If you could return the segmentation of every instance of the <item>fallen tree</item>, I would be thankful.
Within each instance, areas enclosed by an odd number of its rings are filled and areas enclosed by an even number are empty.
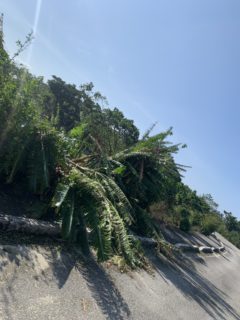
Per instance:
[[[53,223],[45,221],[39,220],[18,216],[0,214],[0,229],[7,231],[13,231],[24,232],[28,234],[41,235],[45,235],[53,237],[60,237],[61,233],[61,227],[59,223]],[[176,243],[173,247],[176,249],[183,251],[201,252],[206,253],[221,252],[225,250],[224,245],[219,241],[220,246],[218,247],[197,246],[192,244]],[[135,235],[133,236],[141,242],[143,246],[148,247],[157,247],[158,243],[157,241],[151,238],[143,237]]]
[[[1,230],[10,231],[15,231],[38,235],[45,235],[52,236],[57,237],[55,236],[60,236],[61,226],[57,223],[53,223],[45,221],[27,218],[25,217],[8,215],[0,214],[0,228]]]

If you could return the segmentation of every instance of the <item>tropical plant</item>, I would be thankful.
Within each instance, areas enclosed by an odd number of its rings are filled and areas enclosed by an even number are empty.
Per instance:
[[[57,208],[62,217],[62,231],[63,237],[73,243],[79,244],[85,253],[89,251],[89,238],[91,244],[97,249],[97,253],[99,260],[105,260],[115,254],[119,254],[123,256],[130,265],[135,266],[140,264],[134,253],[134,242],[131,236],[129,235],[126,227],[131,225],[132,221],[131,213],[132,209],[128,200],[122,191],[111,177],[106,174],[81,165],[79,163],[71,162],[71,168],[69,172],[58,185],[56,191],[53,201],[53,205]]]
[[[161,233],[149,214],[148,209],[152,203],[165,197],[165,189],[167,182],[173,179],[180,180],[179,167],[174,163],[171,153],[178,151],[179,146],[169,146],[165,139],[172,131],[168,132],[138,143],[131,148],[109,157],[102,153],[94,155],[85,155],[73,160],[69,159],[65,174],[57,188],[53,203],[62,216],[63,236],[71,242],[79,243],[84,248],[88,247],[89,240],[97,249],[99,259],[104,260],[114,254],[123,255],[130,264],[135,265],[137,260],[134,250],[134,242],[131,233],[135,232],[143,235],[150,235],[161,241]],[[71,137],[82,132],[81,127],[71,132]]]

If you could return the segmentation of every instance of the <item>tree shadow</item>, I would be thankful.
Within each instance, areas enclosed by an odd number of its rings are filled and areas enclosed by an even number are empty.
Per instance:
[[[193,233],[195,234],[191,234],[190,239],[197,244],[201,246],[204,245],[210,247],[217,246],[217,247],[221,246],[220,242],[216,239],[210,236],[207,237],[207,236],[196,234],[198,233]]]
[[[53,248],[48,248],[50,252],[48,257],[55,280],[56,279],[59,289],[63,288],[69,278],[70,273],[74,269],[78,271],[86,282],[87,287],[90,289],[92,296],[107,319],[114,319],[119,320],[128,319],[130,316],[130,310],[114,283],[104,269],[90,256],[87,258],[81,255],[68,250],[64,247],[57,250],[56,248],[52,247]],[[7,266],[11,263],[18,268],[21,264],[23,259],[28,260],[29,266],[34,268],[33,254],[28,248],[23,246],[5,245],[0,250],[0,272],[2,273]],[[16,276],[15,270],[8,280],[7,285],[0,289],[1,299],[4,306],[4,311],[9,319],[12,319],[10,308],[11,304],[14,303],[14,297],[12,291],[12,286]],[[47,274],[43,272],[37,276],[48,284],[50,280],[47,278]]]
[[[61,250],[56,257],[56,252],[52,251],[53,257],[53,273],[58,282],[58,286],[60,289],[64,286],[68,279],[72,269],[78,270],[85,280],[87,285],[91,292],[92,296],[96,302],[98,306],[107,319],[121,320],[130,318],[130,310],[127,304],[124,300],[119,291],[110,277],[103,268],[100,264],[98,264],[92,256],[87,257],[77,254],[68,253],[64,250]]]
[[[206,236],[197,232],[192,232],[186,233],[175,227],[171,226],[169,227],[161,226],[161,231],[166,241],[167,241],[173,244],[179,243],[190,244],[201,246],[206,246],[210,247],[215,246],[221,246],[221,245],[218,239],[213,237],[212,235],[208,236]]]
[[[66,248],[61,248],[60,251],[59,251],[55,249],[51,249],[51,262],[53,274],[58,284],[58,288],[60,289],[64,286],[68,279],[71,272],[76,266],[77,260],[77,256],[72,253],[67,252]]]
[[[148,254],[148,258],[157,272],[169,282],[170,282],[188,299],[193,300],[205,310],[211,319],[217,319],[228,320],[230,315],[234,320],[240,320],[240,315],[230,304],[225,301],[226,294],[197,272],[193,262],[190,258],[185,255],[180,258],[180,256],[172,258],[170,261],[162,256],[152,252]]]
[[[77,267],[83,276],[86,281],[88,286],[92,293],[95,300],[105,316],[109,319],[119,320],[128,319],[130,316],[130,310],[127,304],[122,297],[120,292],[110,277],[102,267],[92,258],[89,258],[83,262],[78,263]]]

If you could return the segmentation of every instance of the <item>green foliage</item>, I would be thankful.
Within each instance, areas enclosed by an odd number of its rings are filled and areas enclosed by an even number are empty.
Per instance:
[[[98,92],[94,92],[93,83],[84,84],[78,88],[55,76],[45,84],[42,77],[35,77],[25,68],[16,64],[14,60],[30,42],[32,38],[30,33],[23,43],[18,42],[18,52],[10,59],[4,48],[3,34],[0,28],[0,181],[9,184],[14,183],[22,187],[24,194],[26,189],[40,199],[45,206],[51,197],[51,206],[55,208],[55,218],[61,221],[63,238],[73,245],[78,245],[87,255],[92,245],[97,251],[98,259],[102,261],[117,256],[133,267],[142,266],[143,254],[139,242],[134,238],[133,234],[155,237],[162,252],[169,252],[169,245],[165,243],[157,226],[149,212],[152,206],[164,208],[166,216],[187,233],[192,225],[200,227],[204,233],[209,234],[216,230],[220,231],[239,247],[239,222],[231,213],[225,212],[224,216],[219,213],[217,205],[210,195],[199,196],[188,187],[181,182],[182,174],[186,167],[178,165],[173,156],[186,145],[172,144],[167,140],[172,134],[172,128],[156,135],[149,136],[154,124],[139,141],[139,131],[132,120],[127,119],[118,108],[111,109],[106,107],[106,99]]]
[[[189,232],[191,227],[191,224],[188,217],[184,217],[182,218],[181,218],[179,227],[181,230],[185,232]]]
[[[237,231],[231,231],[227,236],[228,240],[231,242],[240,249],[240,233]]]
[[[126,197],[114,181],[106,175],[88,168],[75,165],[67,177],[64,177],[65,184],[60,183],[56,190],[56,194],[54,198],[54,205],[59,209],[62,216],[63,236],[71,242],[77,243],[78,239],[90,238],[92,244],[96,247],[99,260],[105,260],[116,254],[120,254],[133,266],[140,263],[135,256],[131,238],[128,234],[126,226],[131,224],[132,220],[130,213],[131,207]]]
[[[208,214],[210,215],[205,215],[202,222],[201,230],[205,235],[209,235],[213,232],[217,231],[221,223],[221,221],[219,217],[217,215],[213,214]]]
[[[180,218],[181,216],[180,221],[179,227],[182,231],[187,232],[189,232],[191,227],[190,218],[189,220],[190,216],[190,212],[188,212],[186,208],[182,207],[180,210]]]
[[[68,131],[78,124],[80,120],[80,111],[82,102],[81,101],[81,96],[75,85],[67,84],[59,77],[53,76],[53,79],[48,81],[48,85],[55,99],[55,103],[51,111],[51,114],[47,114],[51,118],[57,118],[57,124],[58,128],[62,128]]]
[[[16,179],[24,180],[27,183],[28,189],[34,193],[42,194],[45,190],[49,188],[55,177],[55,168],[61,157],[60,149],[61,143],[59,136],[55,130],[43,124],[34,125],[33,122],[21,128],[15,127],[8,131],[8,134],[5,139],[5,143],[1,146],[0,161],[2,165],[0,169],[0,173],[7,183],[12,183]]]
[[[224,211],[224,220],[226,227],[229,232],[233,231],[237,231],[240,232],[240,227],[239,222],[238,222],[236,217],[233,216],[231,212]]]
[[[87,123],[82,123],[72,129],[69,134],[70,137],[74,139],[79,139],[80,141],[83,137],[85,132],[86,126],[87,128]]]
[[[178,152],[180,145],[170,145],[165,139],[171,134],[171,130],[167,131],[145,140],[139,142],[131,148],[128,149],[113,156],[113,159],[119,161],[124,165],[125,169],[122,175],[117,178],[119,183],[130,200],[134,201],[143,208],[147,209],[155,202],[163,200],[171,202],[175,195],[176,188],[175,190],[176,183],[180,181],[180,174],[179,172],[182,168],[176,164],[173,159],[172,154]]]
[[[112,110],[108,109],[101,109],[99,105],[92,100],[91,107],[91,112],[88,114],[84,113],[82,124],[78,128],[78,133],[74,128],[71,132],[71,137],[73,134],[77,140],[78,138],[80,152],[87,154],[97,153],[98,154],[112,155],[131,146],[138,141],[139,132],[131,120],[125,118],[121,112],[116,107]],[[80,130],[81,127],[84,130]]]
[[[31,31],[26,37],[24,41],[25,42],[21,42],[19,39],[16,43],[18,48],[17,51],[17,53],[16,51],[11,59],[12,61],[18,56],[29,46],[33,39],[33,31]]]
[[[210,207],[209,206],[204,199],[204,198],[197,195],[196,191],[191,190],[188,186],[184,185],[181,181],[177,185],[177,190],[176,195],[175,202],[177,206],[185,206],[191,211],[202,213],[202,214],[210,211]]]

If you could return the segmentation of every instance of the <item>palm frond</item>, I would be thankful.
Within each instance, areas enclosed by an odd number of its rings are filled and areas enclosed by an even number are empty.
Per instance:
[[[62,221],[62,235],[64,239],[69,239],[70,236],[72,231],[73,218],[74,214],[75,206],[75,197],[74,190],[72,190],[68,196],[67,201],[65,201],[63,206],[61,207]],[[65,192],[65,197],[63,197],[60,199],[61,203],[62,203],[67,195],[67,192]],[[60,202],[59,201],[56,205],[61,206]]]
[[[52,207],[60,208],[62,204],[65,200],[70,189],[72,184],[71,183],[67,183],[67,181],[64,182],[66,183],[62,182],[58,183],[55,190],[55,193],[52,199]]]

